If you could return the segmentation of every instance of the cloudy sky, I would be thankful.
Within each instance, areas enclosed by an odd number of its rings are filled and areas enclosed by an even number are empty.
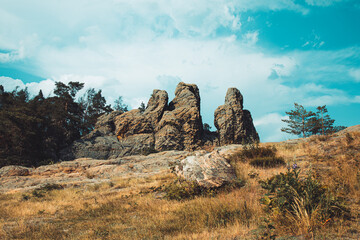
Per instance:
[[[166,89],[172,99],[177,82],[196,83],[200,89],[203,121],[212,124],[214,109],[223,103],[227,88],[236,86],[243,94],[245,108],[250,110],[262,141],[276,141],[290,139],[290,135],[281,133],[280,129],[283,125],[281,120],[296,101],[311,110],[320,105],[327,105],[331,117],[336,119],[336,124],[348,126],[360,124],[360,2],[356,0],[184,0],[47,0],[0,0],[0,83],[8,92],[17,86],[26,87],[35,95],[41,88],[46,95],[50,95],[56,81],[77,81],[84,82],[86,88],[102,89],[110,104],[120,95],[131,108],[137,108],[142,101],[147,102],[153,89]]]

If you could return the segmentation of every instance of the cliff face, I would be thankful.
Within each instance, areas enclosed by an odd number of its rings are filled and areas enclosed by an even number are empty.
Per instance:
[[[70,147],[66,149],[62,152],[62,160],[70,160],[83,157],[90,157],[96,159],[106,159],[119,157],[129,155],[148,153],[154,151],[177,150],[195,150],[204,145],[204,141],[209,146],[209,137],[204,133],[202,119],[200,113],[200,96],[198,87],[193,84],[187,84],[180,82],[175,91],[175,97],[169,104],[167,91],[162,90],[154,90],[149,100],[145,112],[135,109],[125,113],[115,112],[100,117],[93,132],[76,142]],[[220,145],[248,142],[259,139],[252,122],[250,112],[243,110],[243,99],[241,93],[236,88],[230,88],[226,96],[225,104],[219,107],[215,112],[215,125],[218,130],[218,139],[214,139],[210,140],[210,144],[217,145],[220,141]]]

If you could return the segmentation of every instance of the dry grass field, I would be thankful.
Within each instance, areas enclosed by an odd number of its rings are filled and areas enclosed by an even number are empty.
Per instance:
[[[217,195],[208,196],[204,195],[180,201],[165,199],[163,193],[151,190],[157,187],[171,183],[176,178],[172,173],[166,172],[147,178],[114,178],[111,182],[80,188],[59,188],[52,185],[28,192],[13,192],[0,195],[0,239],[269,239],[273,238],[282,239],[360,239],[360,132],[351,132],[329,137],[316,136],[303,140],[275,143],[264,143],[259,146],[277,148],[276,156],[284,159],[286,165],[266,168],[253,166],[247,161],[239,158],[239,153],[228,158],[236,168],[238,177],[246,182],[242,188],[220,191]],[[300,199],[297,206],[297,215],[285,215],[281,216],[265,211],[265,207],[260,200],[267,192],[261,187],[259,181],[268,179],[276,174],[288,172],[287,167],[295,163],[300,167],[300,175],[305,176],[310,174],[335,196],[342,198],[350,212],[351,217],[328,219],[322,222],[316,218],[315,213],[311,215],[302,209]]]

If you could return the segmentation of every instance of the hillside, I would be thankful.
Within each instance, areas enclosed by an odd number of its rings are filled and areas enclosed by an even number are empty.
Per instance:
[[[360,239],[360,162],[360,124],[346,129],[330,136],[318,136],[276,143],[263,143],[259,146],[251,145],[230,145],[216,149],[221,157],[225,157],[234,168],[238,179],[242,184],[223,188],[206,190],[193,183],[180,187],[173,169],[189,156],[201,157],[205,155],[210,148],[193,152],[183,151],[167,151],[145,155],[130,156],[107,160],[81,159],[33,168],[8,166],[0,169],[0,239],[267,239],[273,236],[277,238],[283,237],[298,236],[291,239]],[[267,193],[258,181],[265,181],[277,174],[289,172],[288,167],[295,164],[300,170],[300,177],[312,176],[325,189],[334,196],[342,199],[348,213],[321,221],[305,212],[292,218],[276,215],[274,211],[270,213],[266,211],[266,206],[259,201]],[[253,149],[272,149],[278,159],[284,158],[286,165],[275,165],[267,168],[254,165],[252,159],[243,159],[244,151],[256,151]],[[181,200],[172,200],[170,196],[178,196]],[[185,193],[190,193],[198,196],[190,197]]]

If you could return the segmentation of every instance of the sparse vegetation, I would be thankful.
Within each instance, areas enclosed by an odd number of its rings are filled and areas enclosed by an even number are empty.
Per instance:
[[[277,150],[275,146],[267,146],[263,147],[258,144],[251,144],[247,145],[244,145],[243,149],[233,155],[232,154],[231,161],[234,162],[240,161],[245,162],[249,162],[249,164],[255,167],[261,167],[265,168],[274,167],[282,165],[285,165],[285,160],[281,157],[277,157],[276,154]]]
[[[287,226],[291,229],[293,234],[313,235],[316,230],[329,222],[339,218],[345,218],[349,219],[349,213],[342,199],[333,195],[328,188],[323,185],[309,174],[302,179],[297,164],[293,164],[292,169],[274,176],[260,183],[263,188],[267,190],[267,194],[262,198],[262,202],[265,206],[273,221],[282,227]]]
[[[234,153],[229,159],[236,169],[238,177],[244,180],[242,188],[232,187],[214,193],[204,194],[195,185],[176,179],[172,173],[164,173],[144,178],[115,178],[108,182],[99,183],[85,187],[47,187],[43,189],[30,190],[24,193],[14,193],[0,194],[0,239],[276,239],[289,239],[293,236],[305,239],[358,239],[360,234],[359,222],[360,196],[360,132],[351,132],[342,136],[322,138],[316,135],[307,140],[288,143],[262,144],[247,147]],[[287,165],[296,169],[289,169],[283,164],[271,168],[253,167],[250,161],[260,156],[283,158]],[[182,197],[167,198],[165,191],[155,191],[151,189],[164,189],[164,185],[170,189],[173,195]],[[41,197],[33,197],[33,190],[41,193]],[[22,199],[24,195],[29,196],[27,200]]]
[[[253,167],[258,167],[269,168],[278,166],[285,165],[285,161],[280,157],[264,157],[260,158],[256,158],[250,161],[250,165],[255,166]]]
[[[171,200],[185,200],[192,199],[199,196],[206,197],[213,197],[217,194],[221,192],[228,191],[244,186],[244,181],[239,179],[235,181],[226,184],[221,187],[217,188],[207,188],[200,185],[195,181],[189,181],[179,178],[178,178],[173,181],[169,183],[156,188],[151,188],[155,192],[164,192],[164,198]]]

